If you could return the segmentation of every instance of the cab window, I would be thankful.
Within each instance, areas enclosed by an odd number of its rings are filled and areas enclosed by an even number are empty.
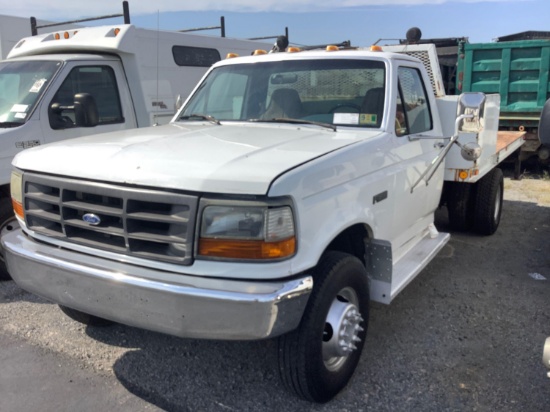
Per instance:
[[[433,129],[433,124],[429,104],[425,87],[419,70],[415,68],[403,67],[398,68],[398,76],[399,90],[397,99],[396,118],[396,134],[399,135],[420,133]]]
[[[98,125],[120,123],[124,121],[120,102],[120,98],[114,72],[112,68],[108,66],[81,66],[73,69],[67,77],[55,95],[50,104],[49,111],[50,126],[54,129],[61,129],[75,127],[74,100],[74,96],[79,93],[89,93],[94,99],[97,106],[99,118]]]

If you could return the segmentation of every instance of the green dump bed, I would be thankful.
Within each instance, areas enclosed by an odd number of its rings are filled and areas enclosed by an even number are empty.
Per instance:
[[[550,96],[549,72],[550,68],[550,40],[523,40],[478,44],[461,43],[459,47],[457,73],[457,93],[471,91],[489,93],[499,93],[501,98],[500,128],[537,128],[543,105]]]

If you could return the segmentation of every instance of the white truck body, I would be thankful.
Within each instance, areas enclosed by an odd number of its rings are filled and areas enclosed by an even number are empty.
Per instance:
[[[366,332],[369,299],[389,304],[449,240],[449,234],[436,231],[433,212],[442,204],[446,170],[434,163],[446,145],[463,138],[484,150],[496,130],[479,103],[467,109],[458,120],[467,121],[480,117],[487,137],[456,131],[455,122],[465,100],[457,96],[437,98],[429,86],[430,80],[421,60],[394,53],[354,50],[270,54],[226,60],[213,66],[169,125],[82,138],[31,149],[13,159],[12,196],[20,228],[2,237],[9,271],[19,286],[57,302],[70,313],[82,313],[179,336],[218,339],[257,339],[280,336],[280,372],[289,386],[305,399],[321,402],[331,399],[347,383],[358,361]],[[486,158],[478,156],[460,165],[462,180],[447,182],[475,188],[489,217],[488,229],[496,230],[502,203],[502,178],[490,171],[490,197],[486,189]],[[476,222],[486,223],[476,209],[468,208]],[[451,150],[443,162],[459,161]],[[486,106],[498,108],[490,98]]]

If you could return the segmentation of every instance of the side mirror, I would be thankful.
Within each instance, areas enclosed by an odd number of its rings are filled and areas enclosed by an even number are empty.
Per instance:
[[[548,99],[543,107],[543,108],[539,122],[538,131],[538,136],[541,143],[547,146],[550,146],[550,99]]]
[[[59,103],[52,103],[50,107],[50,109],[54,114],[59,115],[61,114],[63,110],[68,109],[65,107],[61,106],[61,104]]]
[[[471,92],[460,94],[457,110],[457,119],[456,124],[457,132],[464,132],[477,133],[483,130],[483,121],[486,97],[485,99],[485,93]]]
[[[75,120],[76,126],[83,127],[93,127],[97,125],[99,121],[99,116],[98,112],[97,105],[94,98],[91,94],[87,93],[79,93],[74,96],[74,104]]]
[[[481,146],[477,143],[473,142],[469,142],[469,143],[462,145],[460,145],[461,149],[461,155],[465,160],[470,161],[474,161],[478,160],[481,155],[482,151],[482,150]],[[458,144],[458,140],[456,143]]]
[[[48,116],[50,125],[52,129],[57,130],[65,129],[75,127],[74,122],[68,114],[74,110],[73,106],[63,106],[58,102],[54,102],[56,103],[52,103],[48,109]]]

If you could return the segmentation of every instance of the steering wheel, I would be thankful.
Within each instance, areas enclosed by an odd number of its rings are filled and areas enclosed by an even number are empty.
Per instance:
[[[328,113],[332,114],[336,112],[338,110],[344,107],[352,108],[352,109],[356,110],[357,114],[361,112],[361,108],[359,105],[351,103],[341,103],[343,104],[339,104],[328,111],[330,112]]]

